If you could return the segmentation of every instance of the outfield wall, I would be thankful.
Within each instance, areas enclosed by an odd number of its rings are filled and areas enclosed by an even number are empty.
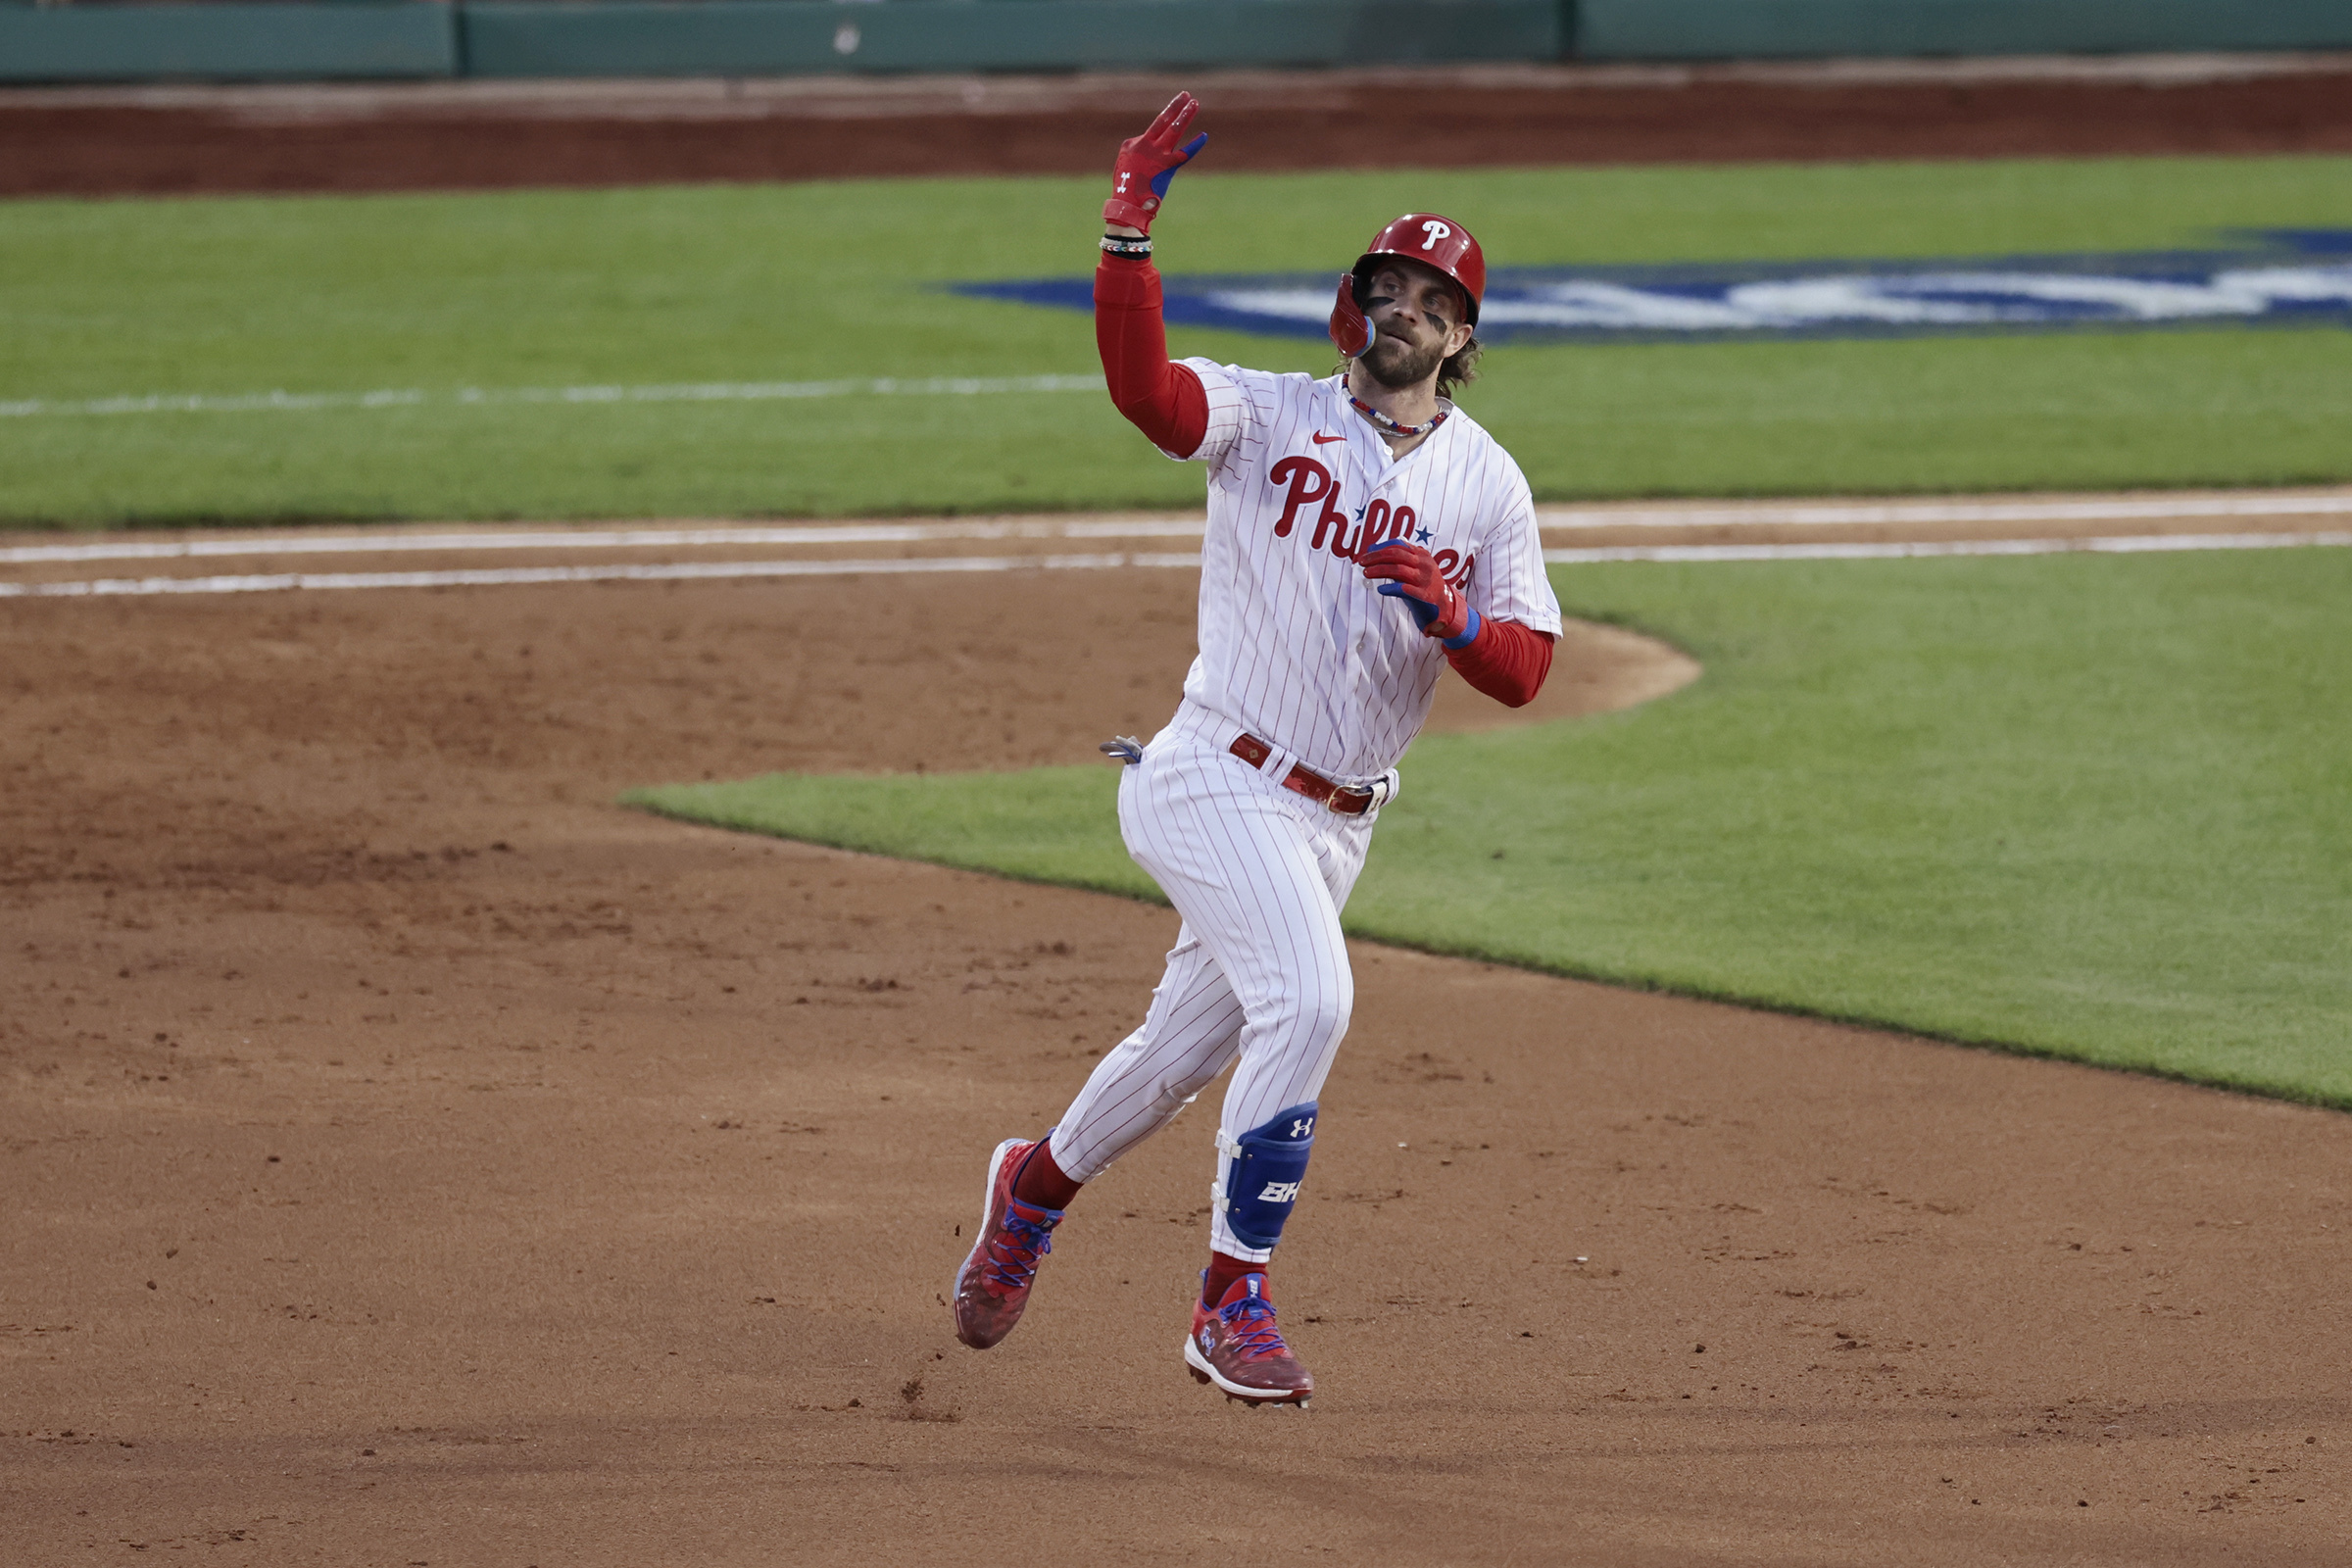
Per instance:
[[[664,0],[480,0],[461,8],[466,72],[483,76],[703,75],[899,71],[1118,69],[1145,67],[1400,64],[1561,58],[1567,43],[1559,0],[897,0],[849,6],[798,0],[710,0],[685,6]]]
[[[806,0],[304,0],[219,4],[40,5],[0,0],[0,82],[198,79],[270,79],[803,74],[832,73],[1409,64],[1484,61],[1665,61],[1798,57],[2045,54],[2352,48],[2352,0],[886,0],[857,6]]]
[[[2352,48],[2352,0],[1574,0],[1573,56],[1597,61],[2280,51]]]
[[[453,4],[352,1],[345,3],[285,3],[77,6],[0,3],[0,82],[200,79],[429,78],[461,74],[459,8]]]

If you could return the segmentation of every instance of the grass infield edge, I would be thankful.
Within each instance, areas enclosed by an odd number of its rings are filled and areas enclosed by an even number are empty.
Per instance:
[[[2291,1084],[2264,1082],[2146,1064],[2101,1061],[2058,1048],[1996,1037],[1924,1028],[1895,1017],[1822,1007],[1605,966],[1545,961],[1459,943],[1400,936],[1343,917],[1342,928],[1348,937],[1405,952],[1489,963],[1515,970],[1601,985],[1623,991],[1695,1001],[1903,1036],[1913,1040],[2163,1080],[2202,1089],[2352,1113],[2352,1095],[2334,1095]],[[679,786],[649,786],[623,791],[614,804],[666,819],[728,832],[746,833],[843,852],[972,873],[1006,882],[1074,890],[1165,908],[1173,907],[1163,893],[1086,878],[1027,874],[975,860],[894,852],[871,843],[793,832],[685,809],[662,799]]]

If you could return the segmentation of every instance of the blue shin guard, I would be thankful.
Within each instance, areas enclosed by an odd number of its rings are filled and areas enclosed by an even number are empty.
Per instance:
[[[1273,1250],[1296,1202],[1309,1159],[1318,1106],[1314,1102],[1285,1109],[1265,1123],[1232,1141],[1220,1134],[1221,1171],[1215,1198],[1235,1238],[1251,1249]]]

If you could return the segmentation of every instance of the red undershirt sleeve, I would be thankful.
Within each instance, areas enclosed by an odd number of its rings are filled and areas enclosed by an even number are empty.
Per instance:
[[[1199,450],[1207,432],[1207,398],[1200,379],[1189,368],[1168,362],[1162,314],[1160,276],[1149,259],[1102,256],[1094,287],[1098,344],[1111,399],[1117,409],[1162,451],[1188,458]]]
[[[1446,652],[1448,662],[1475,690],[1509,707],[1523,707],[1535,698],[1547,675],[1553,653],[1553,638],[1517,622],[1483,618],[1479,636],[1466,647]]]

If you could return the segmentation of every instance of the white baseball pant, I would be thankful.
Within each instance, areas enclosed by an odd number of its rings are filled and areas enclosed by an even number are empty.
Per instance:
[[[1053,1158],[1073,1181],[1090,1181],[1169,1121],[1238,1056],[1221,1111],[1221,1142],[1229,1144],[1287,1108],[1317,1100],[1349,1020],[1354,991],[1339,916],[1363,865],[1377,809],[1346,816],[1280,786],[1294,760],[1277,749],[1258,769],[1225,750],[1240,729],[1188,702],[1120,779],[1119,817],[1128,853],[1159,883],[1183,920],[1143,1025],[1103,1057],[1052,1134]],[[1230,1255],[1263,1263],[1272,1250],[1245,1246],[1232,1234],[1220,1204],[1214,1209],[1212,1247]]]

